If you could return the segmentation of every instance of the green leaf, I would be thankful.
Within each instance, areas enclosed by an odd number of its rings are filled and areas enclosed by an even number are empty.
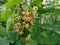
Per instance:
[[[55,9],[55,7],[47,8],[46,9],[42,7],[39,7],[38,13],[39,11],[40,14],[51,13],[55,13],[60,14],[60,9]]]
[[[0,36],[0,45],[9,45],[9,41],[5,38],[7,37],[1,38]]]
[[[2,20],[5,21],[8,19],[10,12],[10,10],[6,10],[1,16]]]
[[[58,26],[53,25],[49,24],[45,24],[43,27],[43,29],[44,29],[56,32],[60,30],[60,27]]]
[[[23,37],[19,37],[19,40],[18,41],[22,44],[20,45],[25,45],[25,38]]]
[[[41,44],[54,44],[54,42],[52,38],[51,39],[49,34],[48,36],[48,33],[44,31],[41,33],[40,32],[37,38],[38,43]]]
[[[56,43],[60,45],[60,41],[59,37],[60,39],[60,34],[59,34],[55,32],[54,31],[54,35],[52,36],[50,36],[55,42]]]
[[[5,31],[2,26],[0,29],[0,36],[3,36],[5,33]]]
[[[27,4],[23,4],[25,5],[22,5],[23,10],[25,10],[29,9],[28,5]]]
[[[30,39],[27,45],[37,45],[37,41],[36,41],[32,39]]]
[[[6,7],[9,8],[13,7],[13,6],[22,2],[22,0],[10,0],[6,3]]]
[[[43,0],[36,0],[38,1],[34,0],[33,0],[32,5],[35,6],[39,6],[40,7],[42,3]]]
[[[59,40],[60,36],[60,34],[56,33],[55,34],[53,37],[58,44],[60,44],[59,41],[60,43],[60,38]]]
[[[16,32],[8,31],[7,35],[9,35],[7,37],[9,41],[9,42],[14,43],[18,38],[18,33]]]
[[[15,45],[21,45],[21,42],[19,41],[17,41]]]
[[[6,26],[6,27],[8,31],[12,26],[12,22],[11,22],[13,15],[9,16],[9,17],[7,21]]]

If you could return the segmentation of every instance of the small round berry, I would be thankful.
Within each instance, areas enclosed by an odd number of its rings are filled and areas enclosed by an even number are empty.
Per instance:
[[[37,18],[38,14],[37,16],[37,12],[33,12],[33,18]]]
[[[26,25],[25,23],[25,28],[29,28],[29,23],[27,23]]]
[[[27,17],[25,16],[24,16],[22,18],[25,22]]]
[[[29,22],[32,24],[30,25],[34,25],[34,22],[33,21]]]
[[[26,22],[23,22],[23,24],[26,24]]]
[[[23,28],[21,25],[19,30],[22,31],[24,30],[24,26]]]
[[[37,5],[36,7],[35,5],[33,8],[34,12],[36,10],[37,12],[38,8]]]
[[[18,14],[14,14],[14,17],[18,17]]]
[[[15,28],[18,29],[20,28],[20,23],[16,23],[18,24],[15,24]]]
[[[31,36],[31,34],[29,34],[26,38],[25,40],[28,42],[30,40]]]
[[[31,17],[28,17],[27,16],[26,21],[30,22],[31,21]]]
[[[16,32],[20,31],[18,30],[17,28]]]
[[[18,17],[15,17],[16,22],[17,21],[21,19],[21,16],[16,16]]]
[[[25,33],[22,31],[21,30],[20,35],[23,35]]]
[[[22,15],[26,15],[26,12],[24,11],[23,10]]]

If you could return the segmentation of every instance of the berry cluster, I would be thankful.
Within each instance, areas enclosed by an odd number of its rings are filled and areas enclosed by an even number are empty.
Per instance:
[[[15,27],[16,31],[20,33],[21,35],[25,33],[24,30],[24,29],[28,29],[30,32],[32,28],[32,25],[33,27],[35,22],[35,18],[37,18],[38,14],[37,13],[38,7],[36,6],[33,7],[33,12],[29,12],[28,10],[26,11],[24,11],[23,10],[22,15],[14,14],[13,19],[12,18],[14,25],[14,29]]]

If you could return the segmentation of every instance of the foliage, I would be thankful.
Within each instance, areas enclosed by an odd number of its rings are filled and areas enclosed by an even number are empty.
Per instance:
[[[60,21],[59,17],[60,13],[60,8],[56,8],[56,4],[55,6],[53,2],[52,4],[51,2],[44,5],[42,4],[43,0],[30,0],[32,1],[24,0],[7,0],[5,4],[5,8],[4,6],[5,10],[3,10],[3,11],[0,15],[0,45],[60,45]]]

